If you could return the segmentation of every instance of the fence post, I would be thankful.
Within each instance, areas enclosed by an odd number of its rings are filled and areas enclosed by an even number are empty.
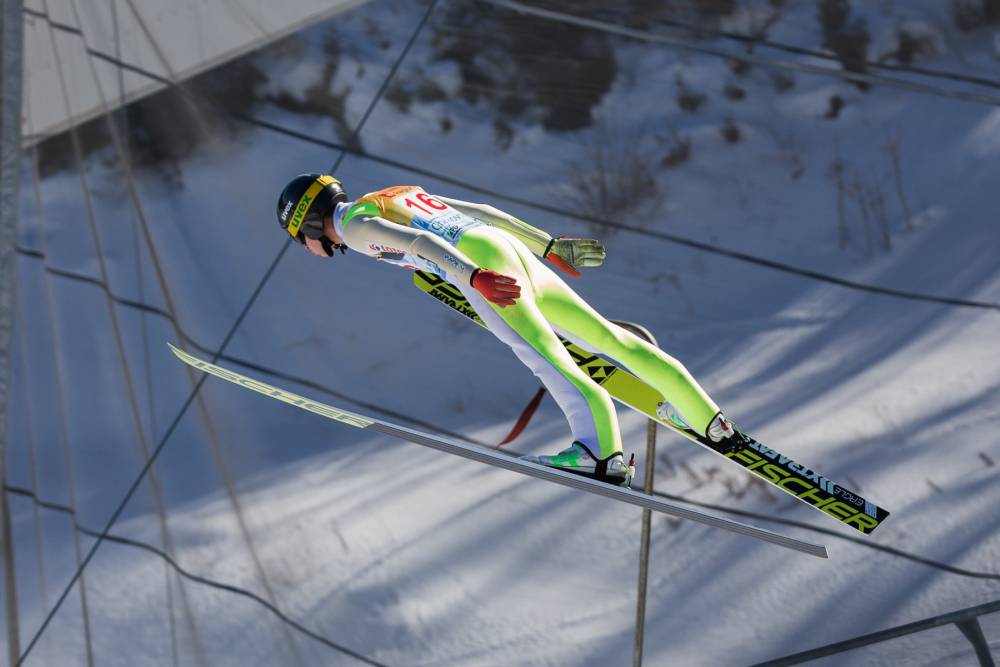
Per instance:
[[[633,667],[641,667],[642,661],[648,574],[648,564],[651,530],[651,511],[645,508],[642,513],[642,525],[637,592],[637,603],[633,661]],[[646,454],[644,470],[644,492],[650,495],[653,491],[657,424],[650,418],[647,425]],[[656,339],[645,327],[631,322],[612,320],[615,324],[630,331],[654,345],[657,345]]]
[[[991,655],[990,649],[978,620],[978,617],[973,617],[960,621],[955,624],[966,638],[972,643],[979,661],[980,667],[996,667]]]

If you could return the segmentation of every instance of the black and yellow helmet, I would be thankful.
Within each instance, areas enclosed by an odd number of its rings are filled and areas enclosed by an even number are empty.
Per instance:
[[[305,238],[318,239],[323,237],[323,220],[338,202],[348,202],[348,197],[338,180],[330,175],[312,173],[300,175],[291,180],[281,192],[277,206],[277,214],[279,225],[300,243],[304,243]]]

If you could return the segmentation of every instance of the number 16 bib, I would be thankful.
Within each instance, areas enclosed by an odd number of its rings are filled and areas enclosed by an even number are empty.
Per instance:
[[[357,200],[354,209],[365,214],[372,203],[376,206],[381,217],[393,222],[425,230],[438,236],[454,246],[466,230],[484,224],[465,215],[430,195],[418,186],[394,186],[373,193],[367,194]]]

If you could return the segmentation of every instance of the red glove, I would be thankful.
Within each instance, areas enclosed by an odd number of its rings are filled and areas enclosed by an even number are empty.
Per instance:
[[[515,300],[520,297],[521,290],[515,279],[490,270],[482,269],[475,269],[470,282],[473,287],[482,294],[485,299],[502,307],[515,304]]]

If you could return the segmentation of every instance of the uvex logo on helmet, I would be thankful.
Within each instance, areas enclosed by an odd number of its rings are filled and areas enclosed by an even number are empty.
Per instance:
[[[294,213],[291,224],[297,227],[300,225],[305,214],[308,210],[314,197],[307,192],[299,201]]]
[[[285,206],[282,212],[281,217],[281,221],[287,221],[289,211],[290,211],[293,205],[293,202],[289,201]]]

